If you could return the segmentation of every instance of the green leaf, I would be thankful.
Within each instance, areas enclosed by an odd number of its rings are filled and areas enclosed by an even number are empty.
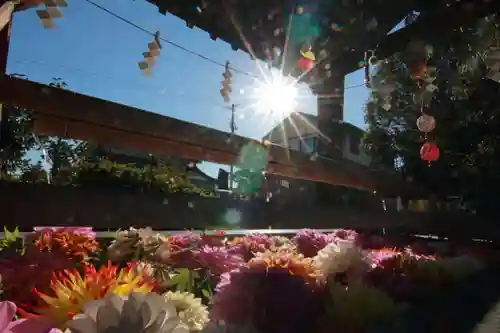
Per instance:
[[[212,297],[212,296],[209,290],[203,289],[201,291],[204,297],[205,297],[209,299]]]
[[[168,282],[168,285],[175,286],[177,291],[181,291],[182,292],[187,291],[192,292],[194,285],[194,280],[200,276],[197,272],[187,269],[183,268],[175,270],[173,275]]]

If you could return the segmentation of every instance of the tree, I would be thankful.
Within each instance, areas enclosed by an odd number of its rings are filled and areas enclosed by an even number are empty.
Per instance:
[[[378,65],[371,79],[372,87],[372,96],[366,107],[366,119],[368,127],[364,142],[365,148],[372,155],[376,166],[400,170],[406,178],[425,185],[431,193],[443,197],[459,194],[479,213],[491,213],[500,211],[496,196],[500,187],[500,84],[485,78],[488,68],[487,60],[500,44],[500,33],[498,17],[488,17],[473,25],[461,28],[448,34],[437,34],[426,46],[427,67],[435,70],[436,79],[434,83],[438,88],[424,112],[436,118],[436,128],[427,138],[436,142],[441,152],[440,159],[429,166],[419,156],[420,148],[425,139],[416,126],[416,121],[421,112],[419,89],[410,76],[409,63],[415,57],[410,48],[384,61]]]

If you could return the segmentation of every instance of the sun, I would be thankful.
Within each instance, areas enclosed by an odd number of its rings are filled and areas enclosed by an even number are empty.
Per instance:
[[[298,89],[295,84],[295,80],[286,77],[279,73],[274,72],[263,80],[256,80],[252,98],[256,100],[253,107],[257,113],[286,115],[293,111],[297,107]]]

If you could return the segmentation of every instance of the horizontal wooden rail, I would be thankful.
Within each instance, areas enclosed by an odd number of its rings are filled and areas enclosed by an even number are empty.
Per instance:
[[[267,173],[373,191],[389,196],[422,196],[423,191],[417,189],[415,185],[402,181],[399,175],[386,172],[373,171],[356,163],[344,159],[336,160],[319,158],[313,161],[310,156],[299,152],[272,145],[265,147],[257,141],[187,122],[85,95],[9,76],[2,76],[0,80],[0,102],[18,105],[36,112],[35,131],[41,134],[71,138],[153,153],[224,164],[237,164],[243,147],[252,144],[259,145],[268,152]]]

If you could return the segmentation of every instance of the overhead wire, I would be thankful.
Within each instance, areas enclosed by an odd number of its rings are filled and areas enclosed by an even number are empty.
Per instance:
[[[91,0],[83,0],[96,8],[103,11],[121,21],[149,35],[154,37],[156,34],[126,18],[95,2]],[[160,36],[160,40],[172,46],[192,55],[209,62],[220,67],[225,68],[226,64],[213,59],[200,53],[187,48],[181,45],[170,40]],[[236,73],[255,78],[260,78],[256,75],[230,66],[229,69]],[[350,86],[343,88],[346,90],[361,87],[365,84],[357,84],[359,85]]]

